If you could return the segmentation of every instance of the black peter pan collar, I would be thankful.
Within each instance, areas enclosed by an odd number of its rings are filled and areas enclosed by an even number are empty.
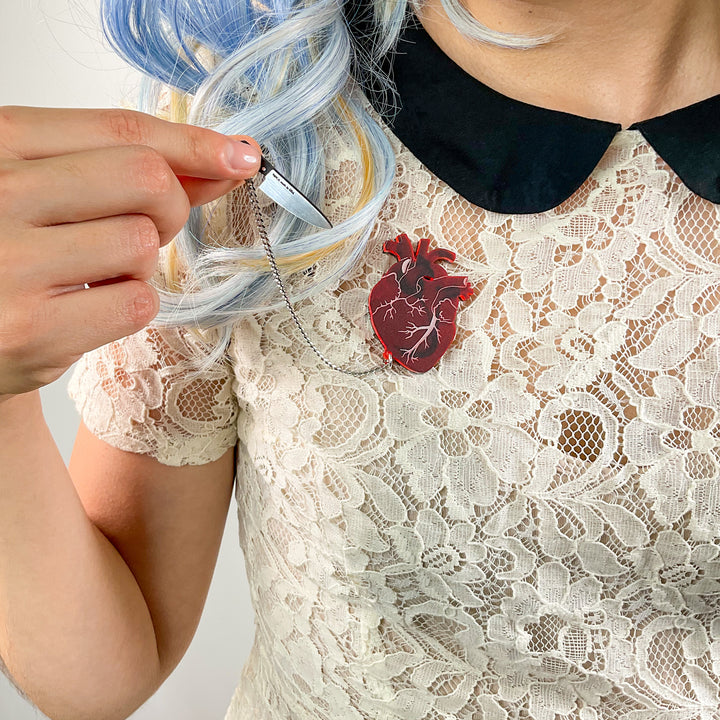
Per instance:
[[[499,93],[468,74],[437,46],[412,13],[397,45],[397,52],[383,61],[383,68],[395,82],[401,107],[393,116],[385,113],[376,88],[364,86],[368,99],[398,138],[429,170],[472,203],[487,210],[505,213],[537,213],[556,207],[572,195],[593,171],[622,125],[588,118],[528,104]],[[652,119],[635,123],[627,129],[638,130],[692,192],[714,203],[720,203],[720,94]],[[349,26],[361,48],[369,28],[366,6],[351,3],[345,7]]]

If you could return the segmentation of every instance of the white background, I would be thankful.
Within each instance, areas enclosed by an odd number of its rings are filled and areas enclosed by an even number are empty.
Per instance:
[[[139,82],[137,72],[128,69],[103,40],[97,10],[98,0],[0,0],[0,105],[24,105],[58,107],[119,107],[126,96],[130,101]],[[245,577],[244,561],[238,545],[236,504],[232,501],[217,567],[203,616],[196,635],[184,659],[156,695],[130,717],[136,720],[223,720],[252,641],[253,619]],[[45,416],[63,456],[68,462],[79,419],[66,391],[69,370],[62,378],[41,391]],[[26,720],[46,717],[22,699],[0,672],[0,720]]]

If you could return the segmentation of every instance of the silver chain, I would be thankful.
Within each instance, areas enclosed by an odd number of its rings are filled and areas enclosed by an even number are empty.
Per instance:
[[[298,329],[310,347],[315,353],[326,365],[335,370],[343,373],[358,377],[364,376],[386,368],[393,362],[391,356],[381,365],[368,369],[355,371],[343,369],[324,357],[311,341],[301,324],[293,308],[281,278],[268,237],[264,221],[261,212],[254,183],[249,178],[244,184],[248,192],[249,198],[254,211],[260,236],[276,282],[281,292],[287,307]]]

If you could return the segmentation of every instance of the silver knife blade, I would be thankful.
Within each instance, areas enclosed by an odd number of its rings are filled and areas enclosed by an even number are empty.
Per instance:
[[[279,205],[306,222],[321,228],[330,229],[332,225],[324,214],[300,191],[263,157],[259,171],[265,178],[257,188]]]
[[[331,229],[332,225],[325,215],[301,192],[270,163],[262,154],[259,171],[265,178],[258,187],[265,195],[291,213],[308,223],[324,229]],[[240,141],[249,144],[245,139]]]

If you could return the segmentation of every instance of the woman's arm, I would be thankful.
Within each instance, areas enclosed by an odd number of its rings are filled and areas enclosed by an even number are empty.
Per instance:
[[[43,417],[38,391],[8,399],[0,405],[0,566],[0,654],[15,683],[40,710],[54,720],[122,719],[143,703],[158,684],[160,666],[152,622],[144,599],[131,571],[115,549],[88,518]]]
[[[196,630],[217,558],[234,477],[232,449],[215,462],[195,467],[167,467],[148,457],[113,449],[81,427],[68,471],[45,423],[37,390],[0,402],[0,653],[14,682],[39,709],[54,720],[123,720],[152,696],[179,662]]]

